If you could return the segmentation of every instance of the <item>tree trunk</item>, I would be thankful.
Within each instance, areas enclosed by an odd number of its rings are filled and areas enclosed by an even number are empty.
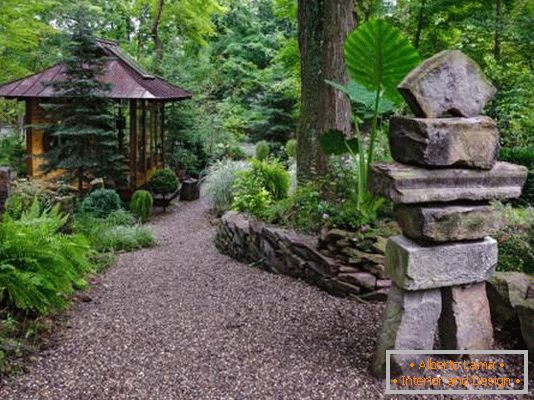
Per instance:
[[[299,43],[301,58],[301,102],[300,117],[297,133],[297,168],[299,181],[309,180],[325,174],[328,169],[328,160],[321,150],[319,143],[320,136],[329,129],[338,129],[349,135],[351,131],[351,106],[347,97],[327,84],[325,80],[347,83],[347,74],[344,59],[344,41],[355,25],[354,12],[354,0],[298,0]]]
[[[421,0],[418,14],[417,27],[415,36],[414,47],[418,49],[420,45],[421,37],[423,26],[424,20],[424,16],[425,0]]]
[[[156,56],[155,57],[155,66],[156,72],[159,72],[159,68],[161,60],[163,56],[163,46],[160,38],[158,33],[159,23],[160,22],[164,4],[164,0],[158,0],[154,17],[152,24],[151,30],[151,34],[154,42]]]
[[[494,56],[496,61],[499,61],[501,56],[501,42],[502,20],[502,0],[496,0],[495,17],[495,22],[494,45]]]

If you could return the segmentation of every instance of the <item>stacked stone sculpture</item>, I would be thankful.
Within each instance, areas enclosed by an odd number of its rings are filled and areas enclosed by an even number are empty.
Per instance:
[[[527,175],[526,167],[496,161],[499,148],[499,134],[494,120],[479,114],[495,92],[495,88],[484,76],[478,65],[459,51],[444,51],[427,60],[408,75],[398,88],[416,117],[393,117],[390,123],[389,140],[394,163],[375,164],[372,168],[370,181],[372,192],[392,199],[396,207],[396,218],[404,234],[390,239],[386,248],[386,273],[393,283],[387,302],[384,321],[372,369],[375,375],[385,375],[386,349],[407,349],[412,350],[433,349],[437,330],[442,349],[490,349],[493,344],[493,331],[484,283],[495,271],[498,255],[497,242],[489,236],[499,229],[499,213],[490,205],[490,201],[519,197]],[[392,358],[391,371],[394,376],[410,370],[400,355]]]

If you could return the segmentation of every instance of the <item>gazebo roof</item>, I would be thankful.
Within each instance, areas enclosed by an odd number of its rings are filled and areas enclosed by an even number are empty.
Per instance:
[[[147,72],[121,50],[116,42],[99,39],[98,44],[109,59],[101,80],[111,84],[111,90],[107,96],[114,99],[138,99],[172,101],[187,99],[192,97],[192,93]],[[0,86],[0,97],[9,98],[30,98],[34,97],[43,98],[57,97],[58,95],[52,87],[45,86],[44,82],[65,80],[65,67],[59,63],[41,72],[5,84]]]

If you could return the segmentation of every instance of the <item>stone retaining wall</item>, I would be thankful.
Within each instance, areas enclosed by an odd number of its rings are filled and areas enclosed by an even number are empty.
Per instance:
[[[391,282],[383,277],[383,269],[377,268],[366,271],[322,254],[317,250],[317,238],[313,236],[300,234],[293,231],[270,226],[246,215],[231,211],[223,216],[215,238],[215,244],[219,251],[243,262],[259,266],[271,272],[290,276],[301,279],[318,286],[331,293],[340,296],[353,297],[367,301],[385,301]]]

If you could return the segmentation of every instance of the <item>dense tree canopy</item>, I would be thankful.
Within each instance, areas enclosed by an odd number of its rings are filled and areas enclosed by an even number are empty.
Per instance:
[[[95,29],[97,36],[115,40],[149,69],[169,80],[192,90],[195,94],[194,100],[176,107],[168,116],[173,136],[169,142],[173,145],[196,141],[211,155],[224,147],[246,138],[282,143],[295,136],[300,104],[300,58],[297,36],[297,0],[97,0],[89,3],[96,14]],[[364,0],[355,2],[354,15],[357,24],[372,18],[382,17],[399,27],[425,58],[445,48],[459,48],[480,63],[499,89],[497,97],[486,111],[498,120],[505,146],[528,146],[534,144],[531,133],[534,127],[532,89],[534,85],[534,39],[532,29],[534,22],[534,4],[528,0],[488,0],[459,2],[450,0],[403,0],[393,1]],[[2,0],[0,22],[0,81],[4,82],[42,69],[60,59],[65,45],[58,33],[64,29],[60,21],[72,2],[64,0],[25,1]],[[0,110],[1,121],[12,123],[22,109],[4,102]]]

